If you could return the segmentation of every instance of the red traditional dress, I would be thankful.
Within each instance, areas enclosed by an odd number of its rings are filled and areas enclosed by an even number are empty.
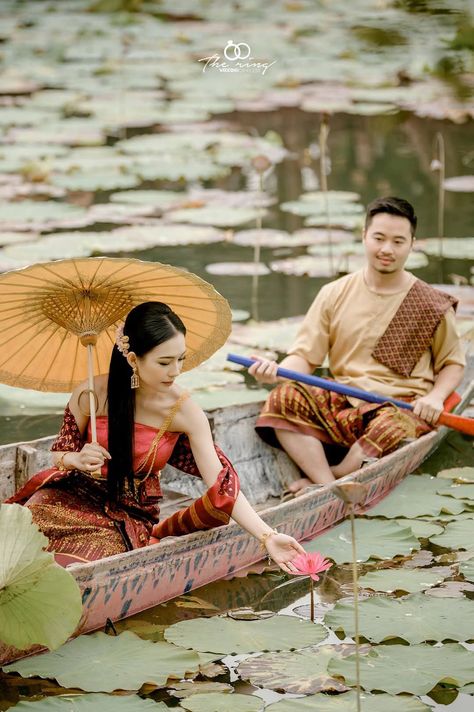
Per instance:
[[[188,474],[201,477],[196,464],[186,435],[167,430],[179,405],[179,400],[160,429],[135,422],[134,451],[135,493],[127,489],[117,502],[111,503],[108,499],[106,483],[107,473],[107,461],[102,468],[100,478],[77,470],[63,472],[53,468],[37,473],[7,502],[19,502],[31,510],[33,520],[49,540],[48,550],[53,551],[58,562],[63,565],[74,562],[83,562],[95,560],[158,542],[162,538],[220,526],[228,522],[240,488],[237,474],[223,452],[216,445],[216,452],[222,465],[216,483],[191,505],[160,522],[159,517],[159,501],[163,498],[160,483],[160,470],[168,463]],[[52,447],[52,451],[80,451],[85,443],[72,413],[67,406],[60,432]],[[108,445],[107,416],[98,416],[97,421],[97,440],[105,449]],[[90,426],[87,440],[91,441]]]

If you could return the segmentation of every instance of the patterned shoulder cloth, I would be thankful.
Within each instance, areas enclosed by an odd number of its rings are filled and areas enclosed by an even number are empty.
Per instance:
[[[80,452],[85,443],[85,441],[79,430],[76,420],[69,407],[67,404],[62,424],[60,430],[56,439],[51,446],[51,451],[57,451]]]

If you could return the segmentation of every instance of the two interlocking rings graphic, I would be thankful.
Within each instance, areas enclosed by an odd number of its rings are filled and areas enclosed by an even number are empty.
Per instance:
[[[250,55],[251,52],[249,44],[243,42],[236,44],[229,40],[224,50],[224,54],[227,60],[234,61],[240,59],[247,59]]]

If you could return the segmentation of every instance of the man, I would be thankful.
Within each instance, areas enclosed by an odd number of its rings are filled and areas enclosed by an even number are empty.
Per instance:
[[[368,206],[363,237],[367,265],[361,270],[336,280],[322,287],[310,308],[294,342],[280,366],[310,375],[328,354],[331,374],[336,381],[390,397],[414,401],[413,412],[388,404],[372,404],[294,382],[284,381],[271,392],[255,427],[264,440],[285,450],[306,476],[289,486],[294,493],[313,483],[325,484],[358,469],[367,458],[379,457],[396,449],[404,438],[417,437],[431,430],[443,409],[443,403],[462,381],[465,359],[456,330],[454,308],[457,300],[414,277],[404,266],[414,243],[417,220],[413,207],[405,200],[393,197],[376,199]],[[277,383],[276,362],[260,359],[248,371],[261,383]],[[323,444],[345,447],[345,456],[336,466],[330,467]]]

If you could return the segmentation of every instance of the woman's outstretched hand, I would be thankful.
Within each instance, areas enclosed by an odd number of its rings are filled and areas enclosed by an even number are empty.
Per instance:
[[[280,533],[268,537],[265,542],[265,546],[269,556],[278,564],[283,571],[290,574],[294,574],[296,569],[291,562],[295,558],[300,554],[305,554],[305,550],[293,537]]]

